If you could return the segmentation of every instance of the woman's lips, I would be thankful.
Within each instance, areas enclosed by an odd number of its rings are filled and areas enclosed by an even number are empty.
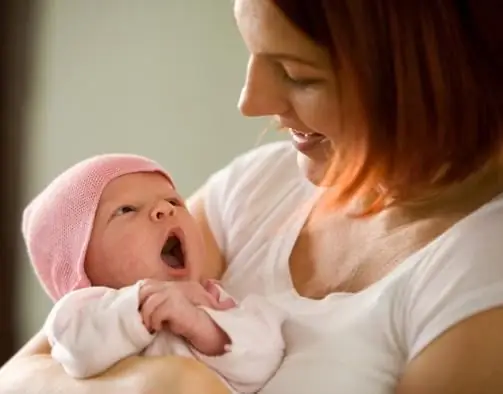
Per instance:
[[[315,147],[321,143],[325,142],[328,139],[323,135],[318,133],[310,132],[304,132],[289,128],[290,133],[292,137],[294,147],[300,152],[304,153]]]

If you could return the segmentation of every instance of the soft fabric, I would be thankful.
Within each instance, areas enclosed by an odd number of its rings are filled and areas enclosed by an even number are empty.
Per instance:
[[[454,324],[485,310],[503,305],[503,241],[503,196],[498,197],[455,225],[442,236],[405,260],[387,276],[358,294],[334,293],[322,300],[312,300],[301,297],[293,290],[288,261],[294,243],[319,191],[305,180],[299,172],[296,162],[296,152],[288,141],[260,147],[237,158],[228,166],[211,177],[206,188],[206,211],[210,225],[229,265],[222,281],[223,287],[238,299],[252,293],[264,295],[291,314],[283,326],[287,350],[283,364],[260,394],[288,393],[293,394],[317,393],[386,394],[395,392],[395,386],[408,362]]]
[[[89,280],[84,271],[84,261],[97,207],[102,193],[108,183],[119,176],[140,172],[159,172],[171,180],[170,176],[155,162],[142,156],[126,154],[107,154],[92,157],[76,164],[56,177],[26,208],[23,214],[22,231],[30,260],[43,287],[52,300],[56,301],[69,292],[76,289],[90,286]]]
[[[49,315],[45,325],[45,332],[52,347],[52,358],[59,362],[68,374],[76,378],[88,378],[103,372],[120,360],[132,355],[156,356],[173,355],[196,358],[217,372],[230,389],[239,393],[254,393],[259,391],[275,372],[283,359],[285,345],[283,339],[281,329],[286,315],[262,297],[258,296],[247,297],[237,307],[224,311],[218,311],[207,308],[203,308],[228,335],[231,340],[231,344],[223,355],[213,357],[205,356],[189,346],[184,341],[166,330],[152,336],[143,324],[139,309],[139,284],[118,290],[102,287],[94,287],[77,290],[67,295],[57,302]],[[230,297],[221,288],[220,299]]]

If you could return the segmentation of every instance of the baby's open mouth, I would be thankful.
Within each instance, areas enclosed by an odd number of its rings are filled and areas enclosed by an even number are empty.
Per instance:
[[[185,258],[181,242],[178,236],[174,235],[170,235],[167,239],[161,251],[161,259],[170,267],[174,269],[185,269]]]

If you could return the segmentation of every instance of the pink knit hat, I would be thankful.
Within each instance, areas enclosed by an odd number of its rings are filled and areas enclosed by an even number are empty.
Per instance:
[[[24,210],[22,222],[22,231],[32,265],[44,289],[55,302],[69,292],[76,289],[90,286],[91,284],[84,270],[84,262],[96,212],[101,195],[107,184],[114,179],[125,174],[141,172],[160,172],[171,182],[171,178],[159,164],[149,159],[137,155],[121,154],[108,154],[91,157],[71,167],[53,180]]]

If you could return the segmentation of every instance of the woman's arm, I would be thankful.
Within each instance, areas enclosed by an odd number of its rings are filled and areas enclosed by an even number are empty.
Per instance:
[[[182,394],[202,392],[216,394],[228,394],[229,392],[216,375],[204,365],[194,360],[178,357],[131,357],[117,364],[105,373],[96,378],[85,380],[76,380],[68,376],[63,370],[60,365],[52,360],[49,354],[49,346],[43,335],[39,333],[11,360],[0,370],[0,393],[5,394],[93,394],[97,393],[118,394]]]
[[[96,393],[119,394],[183,394],[203,392],[209,394],[229,393],[227,389],[213,371],[197,361],[174,356],[157,358],[149,357],[131,357],[120,362],[105,373],[96,378],[80,381],[70,378],[50,356],[50,347],[44,334],[40,333],[32,338],[13,358],[0,369],[0,394],[92,394]],[[224,261],[209,227],[204,208],[204,188],[196,193],[188,202],[189,208],[201,227],[208,249],[208,259],[205,264],[205,277],[219,278],[225,267]]]
[[[212,279],[219,279],[222,275],[226,268],[226,263],[221,251],[210,228],[205,210],[205,188],[204,186],[194,193],[187,201],[187,206],[189,210],[201,229],[206,246],[206,262],[202,266],[204,271],[201,273],[202,277]]]
[[[407,367],[396,390],[396,394],[498,394],[503,392],[503,308],[497,308],[486,312],[482,312],[456,325],[427,346]]]

